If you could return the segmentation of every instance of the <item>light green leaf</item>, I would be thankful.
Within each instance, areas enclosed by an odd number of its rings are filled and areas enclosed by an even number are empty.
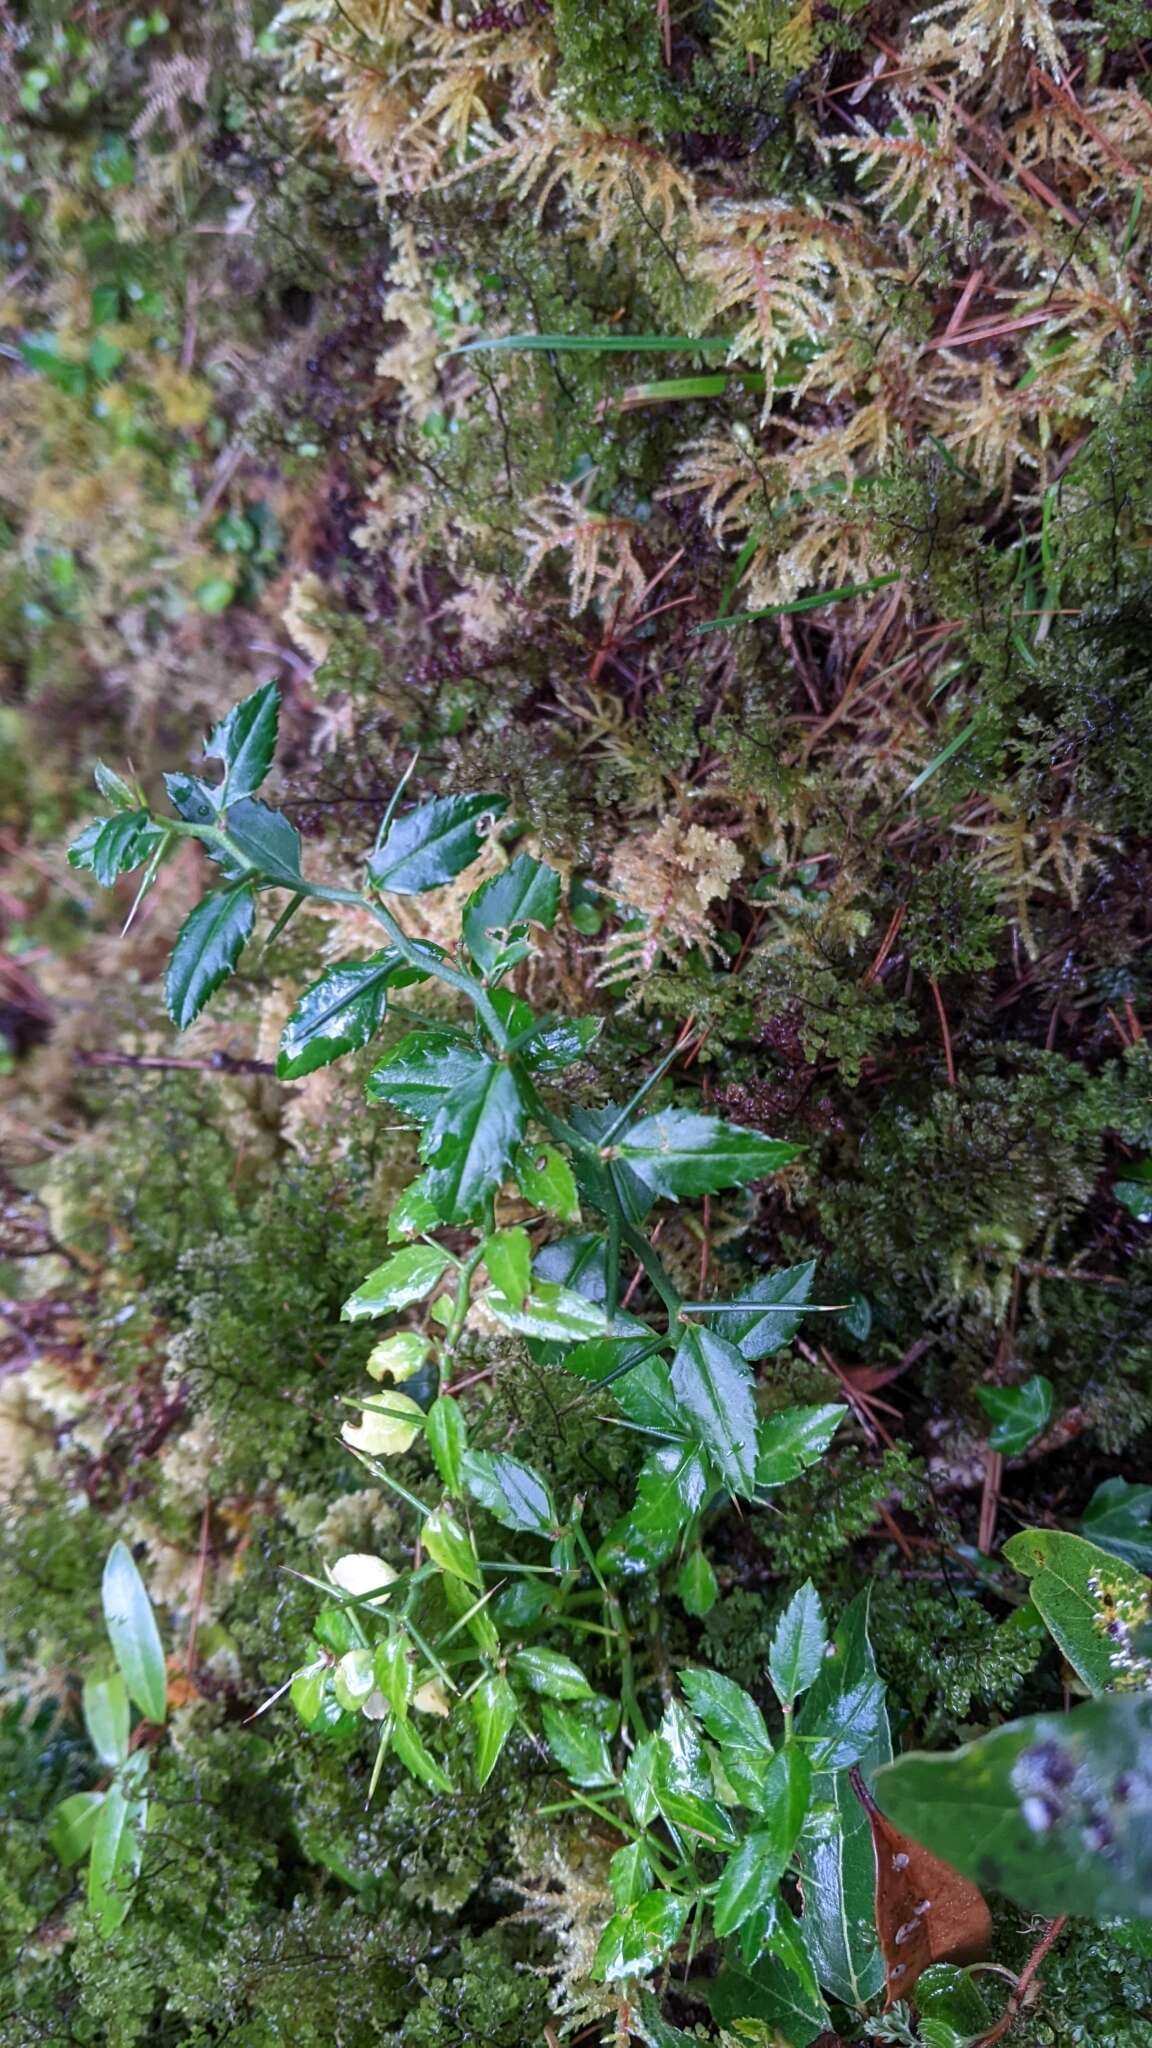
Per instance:
[[[107,1937],[121,1925],[130,1909],[142,1861],[148,1810],[148,1798],[142,1789],[147,1767],[147,1754],[142,1752],[124,1767],[121,1782],[114,1782],[106,1793],[96,1822],[91,1845],[88,1879],[88,1903],[101,1935]]]
[[[977,1399],[993,1423],[988,1440],[991,1449],[1007,1456],[1020,1455],[1047,1427],[1053,1414],[1054,1390],[1051,1382],[1042,1375],[1033,1375],[1019,1386],[981,1386],[976,1389]]]
[[[630,1316],[618,1316],[611,1326],[601,1305],[566,1287],[536,1278],[527,1297],[519,1305],[493,1289],[483,1297],[485,1307],[505,1327],[527,1337],[566,1344],[582,1343],[594,1338],[651,1335],[646,1326]]]
[[[528,956],[530,945],[527,935],[529,925],[552,928],[559,910],[560,876],[525,853],[519,855],[505,871],[482,885],[467,902],[463,914],[464,937],[473,961],[487,979],[503,973]]]
[[[411,1774],[431,1790],[449,1794],[454,1792],[452,1781],[439,1763],[431,1754],[414,1728],[410,1718],[397,1719],[393,1723],[391,1734],[391,1747]]]
[[[552,1755],[573,1784],[584,1789],[606,1788],[616,1782],[606,1737],[585,1708],[578,1711],[546,1701],[540,1710],[545,1733]]]
[[[82,1692],[82,1706],[86,1729],[95,1751],[101,1762],[110,1768],[119,1766],[128,1755],[130,1728],[130,1709],[128,1692],[121,1673],[117,1671],[102,1675],[91,1675],[85,1679]]]
[[[272,763],[277,742],[280,696],[278,685],[269,682],[235,704],[205,742],[204,756],[223,761],[225,773],[219,800],[224,803],[248,796],[261,785]]]
[[[112,1546],[105,1564],[102,1585],[102,1602],[105,1621],[112,1648],[132,1701],[148,1719],[160,1726],[165,1722],[167,1707],[167,1678],[165,1662],[153,1609],[137,1567],[127,1546],[119,1541]]]
[[[448,1253],[435,1246],[419,1243],[404,1248],[366,1278],[342,1306],[341,1320],[353,1322],[377,1316],[424,1298],[434,1288],[451,1261]]]
[[[447,1504],[442,1504],[423,1520],[421,1540],[430,1557],[442,1569],[455,1575],[478,1589],[482,1587],[482,1577],[473,1541],[469,1533]]]
[[[545,1648],[527,1648],[513,1653],[510,1666],[533,1691],[562,1702],[593,1699],[595,1695],[582,1671],[572,1660],[558,1652]]]
[[[87,1853],[91,1845],[100,1811],[106,1794],[99,1791],[85,1791],[68,1796],[54,1808],[48,1830],[48,1839],[56,1854],[66,1867],[71,1867]]]
[[[522,1136],[527,1114],[515,1075],[506,1065],[484,1058],[442,1103],[421,1141],[421,1156],[427,1166],[424,1181],[428,1196],[449,1223],[469,1221],[502,1182]]]
[[[822,1404],[781,1410],[761,1422],[758,1433],[757,1489],[770,1489],[786,1484],[816,1463],[823,1454],[848,1410],[844,1404]]]
[[[522,1307],[531,1282],[532,1272],[532,1249],[528,1233],[521,1225],[495,1232],[486,1241],[484,1247],[484,1261],[493,1289],[517,1311]]]
[[[1087,1686],[1098,1693],[1137,1676],[1145,1683],[1152,1681],[1152,1665],[1137,1641],[1149,1622],[1152,1581],[1117,1557],[1080,1537],[1055,1530],[1029,1529],[1019,1533],[1004,1544],[1004,1555],[1017,1570],[1031,1579],[1031,1598],[1059,1648]]]
[[[756,1361],[780,1349],[792,1339],[802,1320],[802,1306],[809,1300],[817,1261],[811,1260],[767,1275],[741,1290],[740,1301],[755,1304],[752,1308],[733,1309],[721,1306],[707,1317],[708,1324],[739,1349],[747,1360]]]
[[[701,1618],[713,1609],[719,1596],[719,1588],[714,1571],[703,1550],[696,1548],[686,1558],[677,1577],[676,1591],[687,1613],[695,1618]]]
[[[223,981],[232,973],[254,924],[254,893],[247,883],[208,893],[192,911],[179,931],[167,970],[166,1001],[170,1017],[181,1031],[191,1024]]]
[[[628,1843],[612,1857],[609,1867],[609,1882],[615,1909],[620,1913],[651,1891],[654,1882],[651,1866],[643,1841]]]
[[[480,856],[488,820],[498,819],[506,809],[505,799],[489,793],[462,797],[444,797],[431,800],[400,817],[392,825],[382,845],[371,856],[367,865],[374,885],[383,892],[404,895],[419,894],[450,881]]]
[[[751,1498],[756,1485],[757,1417],[750,1373],[737,1348],[705,1328],[689,1327],[678,1346],[671,1367],[671,1386],[688,1425],[693,1429],[733,1492]]]
[[[654,1194],[676,1199],[701,1195],[764,1178],[800,1155],[802,1149],[712,1117],[672,1108],[640,1121],[622,1134],[610,1148],[610,1157],[622,1161]]]
[[[823,1611],[815,1587],[808,1580],[791,1599],[776,1625],[769,1652],[769,1671],[773,1687],[782,1705],[788,1707],[811,1686],[821,1667],[827,1643]]]
[[[519,1190],[524,1200],[565,1222],[579,1222],[580,1208],[575,1179],[568,1161],[555,1147],[542,1144],[520,1145],[512,1163]]]
[[[488,1673],[471,1697],[470,1709],[476,1733],[474,1767],[477,1786],[483,1787],[491,1775],[517,1717],[518,1707],[516,1696],[506,1678],[498,1674]]]
[[[453,1396],[441,1395],[427,1412],[425,1437],[442,1483],[451,1494],[459,1496],[463,1485],[462,1460],[467,1448],[467,1432],[462,1409]]]

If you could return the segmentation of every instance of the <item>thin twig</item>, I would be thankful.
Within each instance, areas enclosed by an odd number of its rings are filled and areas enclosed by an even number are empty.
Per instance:
[[[943,1001],[937,981],[929,976],[929,982],[938,1014],[948,1082],[951,1087],[955,1087],[957,1080],[948,1020]]]

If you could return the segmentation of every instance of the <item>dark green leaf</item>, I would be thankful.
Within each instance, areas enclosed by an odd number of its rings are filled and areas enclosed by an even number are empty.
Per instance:
[[[856,1294],[839,1319],[845,1330],[859,1342],[865,1342],[869,1335],[872,1325],[872,1310],[868,1300],[863,1294]]]
[[[424,1182],[429,1198],[448,1222],[468,1221],[500,1185],[508,1171],[524,1130],[526,1112],[515,1075],[506,1065],[484,1058],[443,1102],[421,1140],[421,1156],[427,1166]]]
[[[482,885],[467,902],[463,914],[464,937],[474,963],[487,978],[505,972],[529,954],[528,927],[533,924],[551,929],[559,909],[560,875],[523,853],[504,872]]]
[[[638,1827],[646,1828],[657,1815],[658,1809],[652,1787],[652,1781],[656,1757],[656,1738],[651,1736],[636,1745],[628,1759],[621,1782],[634,1821]]]
[[[111,1769],[117,1767],[128,1755],[130,1728],[130,1706],[127,1688],[119,1670],[104,1675],[91,1675],[85,1679],[82,1692],[82,1709],[89,1738],[100,1761]]]
[[[984,1386],[976,1388],[977,1398],[994,1425],[988,1439],[990,1448],[1007,1456],[1020,1455],[1047,1427],[1053,1414],[1054,1390],[1051,1382],[1042,1375],[1034,1375],[1018,1386]]]
[[[618,1912],[625,1910],[653,1888],[653,1874],[644,1843],[637,1841],[626,1845],[612,1857],[609,1867],[609,1880],[614,1906]]]
[[[827,1448],[838,1426],[848,1412],[847,1405],[823,1404],[782,1410],[761,1422],[758,1433],[757,1487],[763,1489],[776,1488],[799,1476],[819,1459]]]
[[[109,1552],[103,1575],[102,1600],[105,1621],[112,1648],[131,1700],[148,1719],[160,1726],[165,1722],[167,1707],[167,1678],[164,1656],[152,1606],[137,1567],[127,1546],[118,1540]]]
[[[230,803],[248,796],[261,785],[272,763],[277,740],[280,698],[279,687],[268,682],[235,705],[206,741],[204,751],[206,757],[221,760],[225,771],[220,801]]]
[[[558,1526],[556,1510],[547,1484],[533,1468],[501,1453],[465,1452],[460,1457],[460,1470],[464,1485],[471,1496],[490,1511],[505,1527],[542,1536],[553,1536]]]
[[[1085,1537],[1145,1573],[1152,1570],[1152,1486],[1132,1484],[1120,1477],[1100,1483],[1084,1511],[1081,1527]]]
[[[301,849],[299,833],[284,814],[272,809],[258,799],[247,798],[231,804],[224,822],[229,836],[251,867],[270,880],[284,887],[295,888],[301,880],[300,859]],[[233,862],[230,870],[238,878],[240,870]]]
[[[99,759],[95,764],[94,778],[101,795],[118,811],[131,811],[137,809],[140,801],[138,794],[119,773]]]
[[[441,1481],[451,1494],[458,1495],[463,1486],[462,1460],[467,1447],[467,1433],[463,1413],[457,1401],[449,1395],[441,1395],[427,1412],[426,1440]]]
[[[681,1934],[691,1903],[690,1899],[662,1891],[650,1891],[623,1912],[615,1914],[604,1930],[593,1965],[593,1975],[607,1983],[649,1973],[659,1967]]]
[[[488,1673],[471,1697],[470,1709],[476,1733],[474,1765],[477,1786],[483,1787],[491,1775],[517,1717],[518,1708],[515,1694],[506,1679],[499,1674]]]
[[[418,1243],[404,1248],[366,1278],[344,1303],[341,1312],[342,1320],[353,1322],[377,1316],[424,1298],[438,1282],[450,1262],[450,1255],[436,1246]]]
[[[527,1648],[513,1653],[510,1667],[534,1691],[561,1702],[586,1700],[594,1697],[593,1689],[579,1668],[572,1660],[558,1652],[545,1648]]]
[[[102,823],[90,850],[90,857],[81,862],[72,859],[73,849],[68,853],[72,865],[88,865],[100,886],[110,887],[121,874],[130,871],[148,858],[160,840],[161,833],[144,810],[120,811]]]
[[[543,1074],[558,1072],[585,1058],[603,1029],[603,1019],[585,1016],[580,1018],[557,1020],[545,1019],[519,1048],[520,1056],[533,1072]]]
[[[449,1794],[454,1792],[453,1784],[441,1765],[431,1754],[413,1727],[411,1718],[393,1720],[391,1736],[391,1747],[411,1774],[431,1790]]]
[[[792,1339],[802,1319],[801,1305],[808,1301],[816,1266],[815,1259],[765,1276],[741,1291],[740,1301],[758,1305],[746,1310],[718,1309],[707,1317],[709,1325],[738,1348],[747,1360],[756,1361],[780,1349]],[[759,1304],[764,1304],[766,1312],[760,1312]]]
[[[821,1668],[827,1643],[823,1611],[815,1587],[808,1580],[791,1599],[776,1625],[769,1652],[769,1671],[773,1687],[782,1705],[789,1708],[800,1694],[808,1690]]]
[[[1152,1581],[1112,1554],[1081,1538],[1057,1530],[1027,1529],[1005,1542],[1004,1555],[1018,1571],[1031,1578],[1031,1598],[1064,1656],[1091,1690],[1102,1691],[1137,1673],[1152,1675],[1136,1640],[1149,1621]]]
[[[751,1498],[756,1486],[756,1410],[750,1373],[737,1348],[705,1328],[686,1328],[671,1365],[671,1386],[684,1416],[733,1491]]]
[[[584,1789],[604,1788],[616,1783],[605,1734],[593,1721],[586,1709],[576,1710],[546,1702],[540,1708],[543,1726],[553,1756],[573,1784]]]
[[[1085,1917],[1152,1917],[1152,1695],[1142,1692],[1113,1695],[1086,1703],[1066,1715],[1041,1715],[1011,1723],[951,1753],[934,1755],[909,1754],[876,1774],[873,1795],[893,1824],[982,1887],[1003,1892],[1026,1911],[1053,1917],[1067,1913]]]
[[[822,2000],[812,2000],[785,1965],[774,1958],[763,1958],[751,1973],[726,1968],[709,1988],[708,2000],[711,2013],[721,2025],[732,2026],[741,2019],[761,2020],[774,2031],[769,2037],[790,2048],[806,2048],[829,2029],[829,2017]]]
[[[486,821],[501,817],[506,808],[505,799],[488,793],[464,797],[446,797],[430,800],[394,821],[383,844],[372,855],[367,866],[375,886],[385,893],[417,894],[450,881],[477,859],[482,849]]]
[[[389,988],[416,978],[395,949],[387,949],[365,960],[336,963],[303,993],[284,1028],[276,1070],[281,1081],[299,1079],[347,1054],[367,1045],[385,1018]]]
[[[185,822],[202,825],[218,823],[218,800],[220,792],[205,780],[183,772],[166,773],[163,778],[169,798],[178,817]]]
[[[48,1830],[48,1839],[55,1853],[66,1867],[71,1867],[89,1851],[105,1795],[97,1790],[74,1793],[54,1807]]]
[[[410,1032],[370,1075],[365,1092],[369,1103],[389,1103],[421,1123],[433,1119],[456,1090],[474,1080],[489,1064],[481,1053],[453,1030]]]
[[[719,1746],[726,1761],[729,1752],[744,1752],[751,1756],[770,1759],[775,1752],[761,1711],[749,1694],[727,1677],[709,1669],[686,1668],[679,1673],[687,1697],[694,1713]]]
[[[835,1771],[847,1768],[865,1755],[876,1738],[884,1718],[884,1685],[877,1675],[867,1635],[868,1593],[861,1593],[848,1607],[835,1634],[831,1651],[825,1655],[797,1716],[796,1729],[809,1743],[810,1759],[815,1770]]]
[[[167,972],[166,998],[169,1015],[180,1030],[191,1024],[220,984],[232,973],[254,926],[254,896],[250,885],[229,887],[206,895],[188,916],[177,937]]]
[[[749,1833],[726,1865],[713,1898],[713,1916],[716,1934],[722,1939],[735,1932],[752,1913],[775,1901],[778,1883],[787,1868],[807,1807],[808,1791],[807,1762],[795,1745],[778,1753],[768,1768],[762,1810],[766,1824]]]
[[[715,1484],[697,1443],[660,1445],[646,1455],[638,1474],[636,1499],[632,1508],[607,1532],[598,1557],[603,1568],[628,1576],[654,1570],[672,1554],[682,1530],[702,1505]],[[633,1375],[619,1383],[620,1390],[630,1385]]]
[[[930,2022],[949,2029],[962,2048],[974,2037],[988,2031],[992,2017],[981,1990],[968,1970],[953,1965],[941,1963],[930,1965],[916,1980],[915,1999],[922,2023]]]
[[[644,1119],[623,1133],[611,1147],[611,1157],[622,1161],[655,1194],[675,1199],[701,1195],[764,1178],[800,1155],[801,1148],[696,1112],[672,1109]]]

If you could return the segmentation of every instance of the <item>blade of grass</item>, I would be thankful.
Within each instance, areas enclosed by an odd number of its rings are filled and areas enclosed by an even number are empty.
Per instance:
[[[716,618],[695,626],[692,630],[696,635],[725,629],[764,618],[794,615],[820,609],[826,606],[867,594],[898,581],[901,572],[891,572],[863,582],[845,585],[801,599]]]
[[[978,714],[957,734],[908,786],[904,792],[904,800],[909,799],[963,747],[976,731],[980,722]]]
[[[480,352],[516,352],[615,353],[665,351],[693,351],[726,352],[733,346],[731,337],[699,337],[684,335],[575,334],[571,335],[527,333],[518,335],[484,338],[464,345],[451,353],[459,355]]]

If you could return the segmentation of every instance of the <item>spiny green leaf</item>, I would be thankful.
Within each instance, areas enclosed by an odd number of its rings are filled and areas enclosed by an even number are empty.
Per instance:
[[[503,872],[482,885],[467,902],[463,914],[464,937],[474,963],[487,978],[503,973],[527,956],[530,949],[527,934],[530,924],[551,929],[559,909],[560,875],[523,853]]]
[[[295,888],[301,880],[301,846],[299,834],[286,816],[253,797],[230,805],[225,822],[229,837],[252,869],[279,886]],[[230,879],[239,879],[242,871],[228,854],[224,863]]]
[[[212,732],[204,746],[205,757],[222,760],[225,772],[221,801],[231,802],[249,795],[261,785],[272,763],[277,740],[280,698],[279,687],[271,681],[234,705],[225,718]]]
[[[373,884],[384,893],[417,894],[446,883],[467,868],[481,853],[486,820],[502,817],[507,805],[503,798],[488,793],[462,797],[454,796],[432,799],[394,821],[382,845],[371,856],[368,865]]]
[[[542,1536],[552,1536],[558,1525],[556,1510],[548,1486],[535,1469],[505,1454],[465,1451],[460,1457],[460,1474],[468,1492],[506,1527]]]
[[[624,1911],[616,1913],[609,1921],[601,1938],[593,1965],[594,1977],[609,1983],[649,1973],[660,1966],[682,1932],[691,1904],[690,1899],[664,1891],[649,1891]]]
[[[386,949],[365,960],[341,962],[330,967],[303,993],[284,1028],[277,1063],[278,1078],[287,1081],[301,1078],[368,1044],[385,1019],[389,989],[418,978],[395,949]]]
[[[671,1367],[671,1386],[686,1420],[733,1491],[751,1498],[756,1485],[756,1410],[749,1370],[737,1349],[705,1328],[688,1328],[678,1346]]]
[[[421,1140],[421,1155],[427,1168],[424,1178],[428,1196],[449,1223],[470,1220],[504,1179],[523,1133],[527,1115],[516,1077],[507,1065],[486,1059],[444,1100]]]
[[[433,1289],[450,1263],[450,1254],[436,1246],[419,1243],[404,1248],[369,1275],[344,1303],[341,1312],[341,1319],[352,1322],[381,1315],[422,1299]]]
[[[556,1761],[573,1784],[584,1789],[606,1788],[616,1782],[605,1734],[591,1718],[586,1708],[576,1710],[546,1701],[541,1708],[541,1719],[549,1746]]]
[[[746,1184],[770,1174],[800,1155],[801,1148],[696,1112],[671,1109],[646,1118],[622,1133],[610,1149],[610,1157],[622,1161],[653,1193],[677,1200]]]
[[[759,1360],[780,1349],[792,1339],[802,1320],[801,1305],[808,1301],[816,1266],[814,1259],[792,1267],[765,1275],[741,1291],[741,1300],[764,1305],[764,1313],[759,1313],[757,1308],[734,1311],[721,1305],[707,1317],[708,1325],[738,1348],[747,1361]]]
[[[454,1030],[411,1031],[370,1075],[365,1092],[369,1103],[390,1103],[417,1121],[431,1121],[456,1090],[470,1082],[489,1064],[477,1049]]]
[[[845,1404],[819,1404],[814,1406],[783,1409],[760,1423],[758,1435],[757,1489],[772,1489],[788,1483],[816,1463],[828,1446],[838,1426],[848,1412]]]
[[[567,1160],[555,1147],[540,1143],[521,1144],[514,1158],[513,1169],[519,1190],[524,1200],[565,1222],[578,1222],[581,1216],[575,1180]]]
[[[252,931],[254,920],[254,894],[248,884],[221,889],[207,894],[188,916],[178,935],[168,968],[166,983],[166,1000],[169,1014],[179,1030],[190,1025],[222,982],[232,973]]]

